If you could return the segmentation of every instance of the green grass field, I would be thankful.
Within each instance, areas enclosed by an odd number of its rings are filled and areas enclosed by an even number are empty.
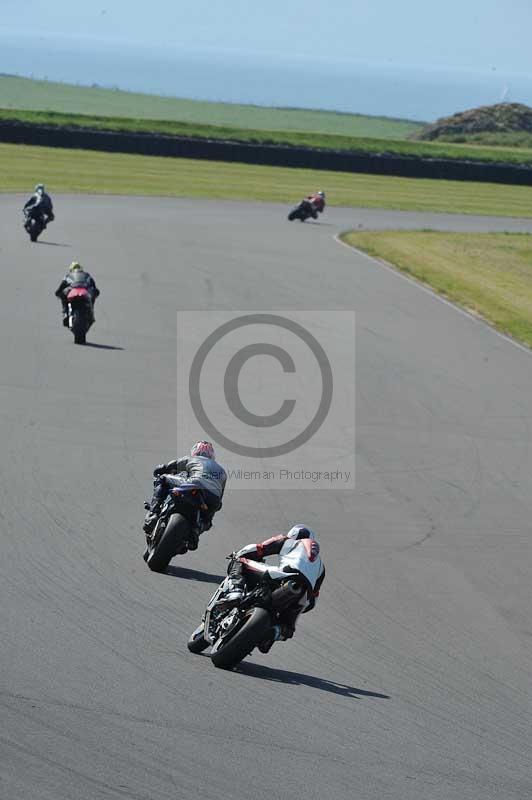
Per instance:
[[[351,232],[342,237],[345,242],[390,263],[400,270],[430,286],[445,297],[490,321],[497,329],[532,347],[532,235],[509,233],[474,234],[468,233],[444,233],[432,231],[381,231],[377,232]]]
[[[532,190],[528,187],[402,178],[349,173],[248,165],[232,163],[103,153],[16,145],[0,144],[0,189],[5,192],[30,191],[38,180],[46,183],[52,193],[73,192],[240,199],[293,204],[310,191],[320,188],[326,191],[329,204],[344,206],[532,217]]]
[[[0,108],[52,111],[66,113],[158,120],[176,121],[198,125],[216,125],[257,130],[298,131],[341,135],[351,137],[401,138],[420,128],[422,124],[406,120],[322,111],[268,108],[256,106],[202,102],[168,97],[34,80],[12,76],[0,75]]]
[[[421,158],[438,158],[528,164],[532,164],[532,141],[507,142],[519,146],[497,146],[488,142],[466,143],[410,141],[405,138],[421,128],[421,124],[402,120],[318,111],[308,111],[201,102],[97,88],[82,87],[0,75],[0,120],[18,120],[31,124],[45,124],[86,127],[109,130],[235,140],[244,142],[281,144],[367,153],[390,153]]]

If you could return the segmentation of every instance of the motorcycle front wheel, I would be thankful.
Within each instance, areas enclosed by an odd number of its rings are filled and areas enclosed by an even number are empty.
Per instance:
[[[205,640],[203,632],[205,630],[202,623],[190,636],[187,643],[188,650],[194,654],[198,654],[204,651],[210,644]]]

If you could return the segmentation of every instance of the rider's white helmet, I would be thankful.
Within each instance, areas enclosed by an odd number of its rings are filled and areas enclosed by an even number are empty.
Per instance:
[[[309,527],[302,524],[296,524],[286,534],[288,538],[295,539],[309,539],[316,540],[315,534]]]

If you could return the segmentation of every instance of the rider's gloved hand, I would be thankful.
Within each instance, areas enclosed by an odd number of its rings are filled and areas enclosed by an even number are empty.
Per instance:
[[[165,464],[161,464],[156,466],[153,471],[153,477],[157,477],[165,473],[166,469],[166,465]]]
[[[234,558],[239,559],[237,558],[245,557],[248,559],[262,563],[264,562],[264,558],[258,555],[258,553],[252,551],[253,549],[252,547],[250,553],[250,546],[245,546],[239,550],[234,553]]]

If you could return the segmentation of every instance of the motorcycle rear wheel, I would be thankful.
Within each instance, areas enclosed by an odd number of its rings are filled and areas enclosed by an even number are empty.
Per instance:
[[[153,549],[149,549],[148,557],[145,559],[151,571],[162,573],[166,570],[171,560],[185,544],[190,530],[189,522],[179,514],[172,514],[160,539]]]
[[[79,311],[73,311],[72,316],[72,331],[74,336],[74,340],[76,344],[86,344],[86,330],[87,330],[83,316]]]
[[[265,639],[272,627],[270,615],[266,609],[259,607],[255,607],[243,625],[231,636],[227,639],[219,639],[214,645],[210,655],[213,665],[222,669],[232,669],[253,651],[255,646]]]

